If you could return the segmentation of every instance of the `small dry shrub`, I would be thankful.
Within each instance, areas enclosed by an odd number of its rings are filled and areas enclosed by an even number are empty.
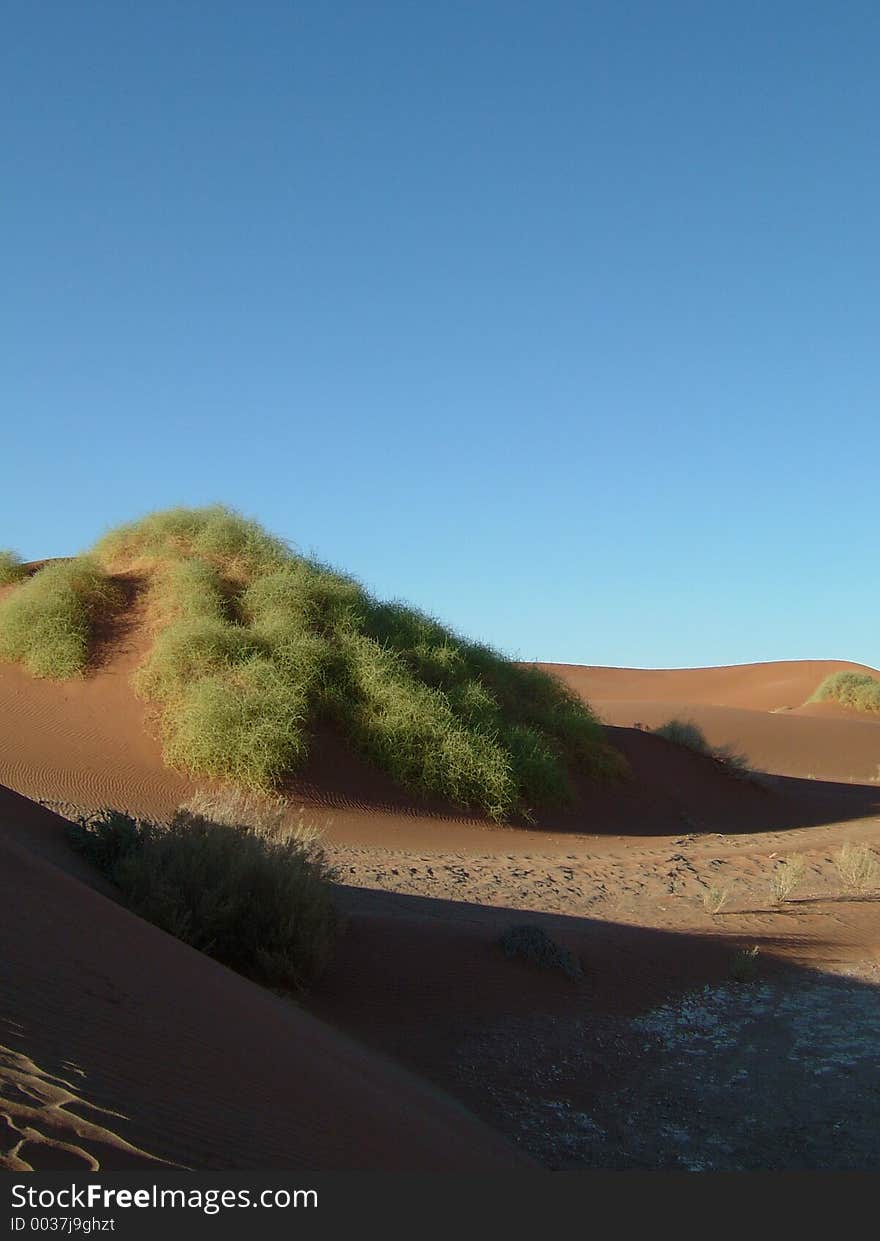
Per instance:
[[[703,897],[703,904],[707,912],[713,915],[719,914],[729,899],[730,891],[729,887],[722,887],[715,885],[710,885],[704,890]]]
[[[835,865],[842,882],[848,890],[862,892],[872,889],[880,883],[880,860],[875,850],[866,844],[857,844],[845,843],[835,857]]]
[[[788,900],[802,881],[806,868],[806,861],[802,855],[793,855],[781,860],[771,876],[770,885],[775,901],[780,904]]]

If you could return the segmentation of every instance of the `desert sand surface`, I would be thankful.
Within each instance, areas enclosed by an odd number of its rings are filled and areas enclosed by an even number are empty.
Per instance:
[[[0,1166],[13,1170],[174,1167],[283,1169],[488,1170],[528,1165],[526,1159],[452,1101],[377,1054],[370,1053],[290,1001],[270,994],[132,915],[28,847],[27,832],[10,833],[7,826],[41,820],[45,835],[63,834],[62,821],[2,789],[0,799],[3,900],[0,905],[4,965],[0,982]]]
[[[880,716],[846,709],[833,702],[808,702],[824,678],[836,672],[848,671],[880,676],[874,668],[843,661],[785,661],[772,663],[693,669],[649,670],[547,664],[539,665],[556,674],[578,693],[589,700],[607,723],[627,727],[638,725],[654,728],[672,718],[687,718],[700,725],[712,745],[730,745],[759,770],[801,779],[861,784],[880,781],[880,759],[877,752]]]
[[[834,863],[841,843],[880,845],[880,729],[875,721],[806,701],[827,673],[860,665],[814,661],[671,672],[551,666],[596,707],[634,774],[622,788],[598,791],[580,783],[575,807],[502,826],[412,798],[349,751],[330,730],[318,734],[306,770],[285,789],[291,813],[319,827],[338,873],[337,899],[348,920],[335,963],[302,1010],[204,960],[115,906],[107,886],[67,852],[61,820],[22,800],[4,803],[3,846],[9,858],[6,940],[15,941],[14,976],[50,969],[46,982],[8,1000],[7,1079],[81,1095],[59,1111],[87,1114],[110,1137],[65,1132],[87,1157],[241,1167],[437,1166],[509,1165],[520,1153],[552,1168],[880,1167],[880,923],[878,895],[844,891]],[[0,664],[0,783],[69,815],[108,805],[163,818],[193,794],[194,784],[163,766],[154,722],[129,685],[146,643],[135,610],[126,631],[108,635],[98,667],[78,683],[52,684]],[[583,977],[577,981],[505,957],[497,943],[505,929],[523,922],[540,925],[582,961]],[[673,716],[695,719],[714,744],[732,744],[764,777],[736,780],[714,762],[645,731]],[[161,1039],[141,1078],[119,1048],[161,1022],[183,995],[184,1062]],[[804,857],[805,874],[796,894],[780,905],[771,895],[772,876],[792,854]],[[737,951],[755,948],[760,962],[757,982],[744,986],[732,978]],[[419,1080],[453,1096],[514,1145],[506,1145]],[[95,918],[100,929],[120,918],[118,935],[72,933]],[[182,1120],[176,1094],[192,1091],[196,1110]],[[285,1075],[292,1040],[304,1071]],[[199,1127],[222,1112],[220,1137]],[[257,1032],[242,1053],[242,1030],[256,1020]],[[315,1122],[301,1121],[307,1087]],[[83,1015],[79,1024],[63,1019],[64,1004]],[[229,1013],[215,1044],[218,1006]],[[55,1146],[38,1152],[49,1163],[63,1153]]]
[[[674,701],[766,711],[791,710],[804,704],[828,675],[843,671],[878,675],[877,671],[865,665],[838,660],[798,660],[699,668],[669,669],[645,669],[602,667],[543,663],[538,666],[554,672],[579,693],[594,702],[619,700]]]

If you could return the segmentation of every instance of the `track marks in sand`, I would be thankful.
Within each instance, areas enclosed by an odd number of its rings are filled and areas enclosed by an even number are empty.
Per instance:
[[[107,1122],[115,1118],[124,1119],[123,1114],[93,1105],[83,1094],[83,1086],[43,1071],[31,1058],[0,1044],[0,1168],[10,1171],[38,1171],[45,1167],[58,1170],[64,1167],[74,1171],[100,1171],[103,1159],[112,1154],[112,1167],[146,1168],[153,1166],[174,1166],[128,1143],[110,1128]],[[82,1073],[72,1065],[67,1065],[70,1075]],[[77,1113],[84,1112],[95,1118],[89,1119]]]

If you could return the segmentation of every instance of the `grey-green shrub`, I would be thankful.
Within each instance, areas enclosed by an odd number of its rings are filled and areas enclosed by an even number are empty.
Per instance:
[[[337,917],[332,898],[332,871],[314,835],[300,832],[271,833],[254,826],[219,823],[182,809],[168,827],[135,820],[111,810],[81,821],[70,828],[71,843],[118,885],[125,903],[137,914],[237,971],[267,985],[284,989],[305,988],[319,978],[332,956],[337,930]]]

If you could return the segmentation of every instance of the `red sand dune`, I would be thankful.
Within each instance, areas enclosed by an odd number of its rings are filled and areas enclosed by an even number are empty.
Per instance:
[[[163,1162],[197,1168],[442,1170],[481,1171],[529,1166],[528,1161],[459,1106],[390,1061],[368,1051],[294,1005],[258,987],[147,924],[45,859],[45,839],[60,836],[62,822],[4,789],[0,793],[0,854],[4,884],[0,921],[4,966],[0,980],[0,1114],[0,1165],[9,1168],[144,1168]],[[39,849],[28,847],[28,825],[44,836]]]
[[[880,782],[880,717],[847,710],[834,703],[811,703],[807,700],[826,676],[841,670],[858,671],[880,676],[873,668],[841,661],[795,661],[701,669],[649,670],[544,664],[592,704],[606,722],[623,728],[641,724],[653,729],[672,718],[689,719],[700,725],[712,745],[729,745],[746,756],[751,766],[762,771],[804,779],[866,785]]]
[[[789,828],[829,826],[794,835],[817,866],[827,866],[839,838],[874,839],[867,815],[880,815],[880,721],[807,699],[828,673],[862,666],[826,660],[709,669],[643,670],[547,665],[594,704],[632,767],[633,779],[617,789],[597,789],[580,780],[576,807],[501,828],[467,816],[453,806],[416,801],[322,728],[307,767],[285,790],[349,862],[348,882],[393,892],[346,891],[350,927],[329,977],[309,1003],[326,1017],[464,1095],[487,1116],[493,1112],[461,1086],[460,1049],[471,1024],[487,1030],[530,1013],[589,1017],[618,1005],[636,1010],[670,990],[725,974],[730,944],[706,931],[700,881],[721,864],[750,943],[771,930],[764,892],[768,864],[788,846]],[[231,973],[120,908],[111,889],[67,848],[60,818],[0,788],[0,869],[6,883],[0,913],[5,968],[0,974],[0,1167],[147,1167],[159,1161],[212,1168],[486,1169],[529,1165],[490,1130],[402,1067],[373,1054],[314,1017]],[[0,781],[21,793],[86,809],[108,804],[140,814],[165,816],[192,794],[194,784],[164,766],[151,715],[130,688],[146,643],[135,600],[125,631],[105,635],[97,668],[82,680],[60,684],[34,680],[17,667],[0,664]],[[577,1000],[566,982],[499,959],[498,934],[510,921],[545,917],[554,934],[591,964],[589,988]],[[675,716],[695,719],[713,744],[731,744],[776,778],[767,785],[734,780],[718,763],[643,731]],[[817,941],[831,930],[847,954],[877,951],[873,906],[864,902],[847,911],[853,927],[844,927],[839,907],[803,906],[798,925]],[[630,926],[654,917],[669,922],[664,929]],[[479,1073],[503,1073],[494,1062]]]
[[[755,830],[880,812],[880,737],[877,722],[826,710],[810,715],[774,709],[780,704],[796,707],[829,672],[851,664],[813,662],[665,672],[547,665],[577,690],[586,694],[613,729],[609,737],[629,758],[634,778],[620,789],[601,790],[579,780],[579,803],[570,810],[542,813],[536,824],[546,845],[557,835],[561,848],[570,833],[648,835],[680,831],[684,823],[726,831]],[[153,718],[131,689],[131,674],[143,656],[146,643],[136,606],[125,630],[107,641],[98,667],[81,680],[62,683],[35,680],[19,667],[0,663],[0,781],[31,798],[90,810],[107,804],[141,815],[165,816],[192,795],[194,783],[164,766]],[[317,735],[306,771],[289,782],[286,793],[329,838],[342,843],[410,848],[435,847],[440,823],[445,847],[529,848],[535,834],[525,821],[500,829],[448,805],[426,803],[407,795],[325,729]],[[631,727],[638,721],[653,727],[675,715],[696,719],[714,744],[734,744],[757,769],[801,779],[773,791],[731,780],[717,765]],[[820,782],[857,783],[863,787],[859,806],[826,807],[829,788]]]
[[[845,661],[818,660],[806,661],[800,660],[689,669],[641,669],[553,664],[537,665],[557,674],[578,693],[590,700],[606,702],[624,700],[698,703],[763,711],[781,711],[801,707],[826,677],[838,671],[851,671],[880,676],[880,672],[866,666]]]

